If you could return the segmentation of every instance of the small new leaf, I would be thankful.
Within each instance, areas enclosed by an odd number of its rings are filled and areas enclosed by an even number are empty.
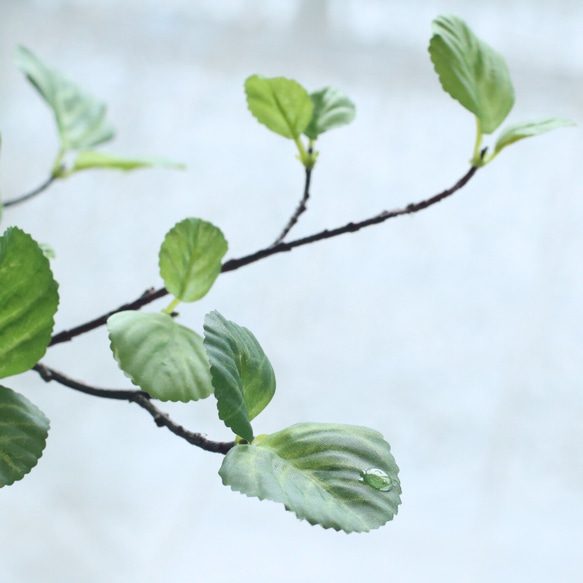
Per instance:
[[[124,158],[92,150],[84,150],[78,154],[74,162],[71,172],[75,172],[90,169],[110,169],[124,171],[130,171],[138,169],[156,167],[185,170],[184,165],[161,159],[132,159]]]
[[[302,423],[262,438],[250,445],[238,444],[227,453],[219,472],[224,484],[244,494],[281,503],[300,518],[324,527],[347,532],[365,532],[382,526],[397,514],[401,491],[397,467],[389,446],[380,433],[364,427],[332,424]],[[363,474],[370,473],[373,469],[385,476],[381,489],[361,478]]]
[[[482,133],[487,134],[494,132],[506,118],[514,103],[514,91],[507,66],[503,57],[473,33],[463,20],[455,16],[440,16],[432,22],[433,35],[430,41],[429,52],[443,89],[479,119]]]
[[[496,142],[492,158],[498,154],[503,148],[520,140],[542,134],[558,128],[564,127],[575,126],[576,124],[570,120],[561,118],[548,118],[535,121],[514,124],[507,127],[502,130]]]
[[[208,222],[195,218],[187,218],[174,226],[166,235],[159,252],[159,262],[160,274],[168,291],[181,301],[193,302],[205,296],[220,273],[222,264],[222,260],[229,246],[220,229]]]
[[[37,243],[27,234],[15,227],[9,227],[0,239],[0,379],[27,371],[43,356],[50,341],[54,323],[53,317],[57,310],[59,299],[58,286],[53,277],[49,262]]]
[[[121,369],[132,381],[151,396],[164,401],[194,401],[208,397],[213,392],[208,361],[201,337],[193,331],[178,324],[170,315],[159,313],[144,313],[133,311],[126,311],[112,315],[107,322],[112,352]]]
[[[250,423],[270,402],[275,391],[275,376],[270,363],[255,337],[249,330],[226,319],[216,310],[205,316],[204,328],[205,334],[204,343],[211,366],[212,381],[220,419],[238,435],[250,443],[253,439],[253,431]]]
[[[0,487],[8,486],[21,479],[37,464],[45,447],[49,429],[49,421],[42,411],[20,394],[0,385]]]
[[[312,117],[310,122],[304,133],[310,140],[315,140],[323,133],[331,129],[343,126],[350,123],[354,120],[356,113],[356,109],[354,104],[342,91],[329,87],[327,87],[319,91],[311,93],[310,98],[314,106]]]
[[[27,77],[54,112],[59,132],[62,151],[89,148],[111,140],[114,136],[114,131],[106,118],[106,105],[90,94],[81,89],[60,72],[44,63],[29,50],[24,47],[17,47],[14,57],[17,66]]]
[[[286,138],[297,140],[309,124],[312,116],[313,104],[306,90],[297,82],[283,77],[267,78],[255,74],[245,81],[245,91],[249,110],[258,121],[272,131]]]

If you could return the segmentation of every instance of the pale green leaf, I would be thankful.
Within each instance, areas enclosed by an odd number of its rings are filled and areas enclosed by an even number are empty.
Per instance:
[[[206,398],[213,392],[208,361],[201,337],[193,331],[176,323],[171,316],[161,313],[144,313],[133,311],[124,311],[111,316],[107,323],[112,352],[122,371],[137,385],[151,396],[163,401],[178,401],[187,402]]]
[[[354,120],[356,113],[356,109],[354,104],[342,91],[329,87],[327,87],[319,91],[309,94],[314,106],[312,117],[310,123],[303,133],[310,139],[315,140],[323,133],[331,129],[343,126],[350,123]]]
[[[492,157],[498,154],[503,148],[520,140],[542,134],[561,127],[575,126],[576,124],[570,120],[561,118],[548,118],[539,120],[514,124],[507,127],[502,130],[497,140]]]
[[[463,20],[455,16],[440,16],[432,22],[433,35],[430,41],[429,50],[432,62],[444,90],[479,119],[482,133],[489,134],[495,131],[504,120],[514,105],[514,91],[507,66],[503,57],[473,33]]]
[[[274,372],[268,359],[255,337],[249,330],[226,319],[216,310],[206,315],[204,325],[205,336],[204,343],[211,366],[212,381],[220,419],[238,435],[249,442],[253,440],[253,433],[250,421],[258,415],[272,399],[276,385]]]
[[[124,171],[131,171],[137,169],[158,167],[162,168],[179,169],[186,169],[183,164],[174,163],[168,160],[152,158],[153,159],[133,159],[120,157],[110,154],[92,150],[84,150],[79,153],[74,162],[72,172],[75,172],[90,169],[110,169]]]
[[[257,75],[253,75],[246,80],[245,86],[248,108],[257,120],[272,131],[289,139],[297,139],[307,127],[312,116],[313,105],[306,90],[297,82],[283,77],[267,78]]]
[[[114,131],[106,118],[106,105],[80,88],[57,70],[45,64],[29,50],[24,47],[18,47],[15,52],[15,62],[18,67],[35,87],[54,112],[60,136],[62,150],[73,150],[93,147],[110,140],[114,137]]]
[[[41,411],[23,396],[5,387],[0,386],[0,487],[11,485],[16,481],[21,480],[37,463],[40,458],[45,447],[49,429],[49,421]]]
[[[57,310],[59,298],[57,290],[58,286],[53,277],[48,260],[36,242],[27,234],[15,227],[10,227],[0,239],[0,378],[18,374],[28,370],[43,356],[50,341],[54,323],[53,317]]]
[[[192,302],[204,297],[209,290],[220,273],[222,265],[222,260],[228,248],[228,244],[220,230],[210,223],[196,218],[187,218],[174,226],[166,235],[159,252],[159,262],[160,274],[168,291],[181,301]]]
[[[281,503],[300,518],[324,527],[347,532],[365,532],[382,526],[397,514],[401,491],[397,467],[388,444],[379,432],[363,427],[333,424],[301,423],[274,434],[259,438],[251,445],[238,444],[228,452],[219,472],[224,484],[244,494]],[[370,474],[373,469],[388,477],[382,482],[382,489],[375,487],[374,480],[364,480],[362,476]]]

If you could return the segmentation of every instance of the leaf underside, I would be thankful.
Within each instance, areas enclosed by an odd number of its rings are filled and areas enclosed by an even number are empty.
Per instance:
[[[528,122],[513,124],[503,129],[498,138],[494,150],[494,155],[498,154],[502,149],[518,141],[529,137],[533,137],[563,127],[568,127],[577,125],[570,120],[561,118],[547,118],[539,120]]]
[[[310,123],[303,133],[310,139],[315,140],[323,133],[332,129],[337,128],[350,123],[354,120],[356,113],[356,109],[354,104],[342,91],[328,87],[310,94],[310,98],[314,105],[312,117]]]
[[[63,150],[75,150],[93,147],[108,141],[115,137],[113,128],[106,119],[106,105],[87,92],[83,90],[57,70],[45,64],[29,50],[24,47],[17,47],[14,57],[17,66],[27,77],[53,111],[57,124]]]
[[[144,313],[132,311],[126,311],[112,315],[107,322],[112,352],[122,371],[137,385],[151,396],[163,401],[178,401],[187,402],[206,398],[213,392],[208,361],[200,336],[193,331],[175,322],[171,316],[161,313]]]
[[[93,150],[84,150],[79,153],[74,161],[72,170],[75,172],[90,169],[110,169],[124,171],[130,171],[138,169],[159,167],[163,168],[180,169],[184,169],[183,165],[160,159],[134,159],[117,156]]]

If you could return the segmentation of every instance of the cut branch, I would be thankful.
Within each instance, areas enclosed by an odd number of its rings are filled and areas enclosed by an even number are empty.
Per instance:
[[[384,211],[370,218],[356,223],[352,222],[345,225],[331,230],[327,229],[315,234],[288,242],[281,242],[243,257],[229,260],[222,265],[221,273],[233,271],[255,262],[279,253],[288,252],[299,247],[342,235],[346,233],[352,233],[373,225],[379,224],[396,217],[418,212],[436,204],[460,190],[470,181],[477,171],[477,167],[472,166],[464,176],[451,187],[427,199],[390,211]],[[115,313],[126,310],[136,310],[168,294],[167,290],[163,288],[156,290],[152,288],[143,293],[141,297],[134,301],[123,305],[91,321],[72,329],[58,333],[51,339],[50,346],[68,341],[77,336],[106,324],[108,318]]]
[[[166,427],[176,435],[184,439],[189,443],[209,452],[225,454],[234,446],[235,442],[217,442],[209,440],[199,433],[191,432],[175,422],[165,413],[154,405],[149,394],[140,390],[116,390],[93,387],[72,379],[38,362],[33,368],[45,382],[55,381],[67,387],[92,396],[117,400],[124,400],[138,405],[149,413],[158,427]]]
[[[2,207],[9,207],[26,201],[40,194],[48,188],[58,177],[51,175],[47,180],[34,190],[28,193],[16,198],[8,200],[2,203]]]

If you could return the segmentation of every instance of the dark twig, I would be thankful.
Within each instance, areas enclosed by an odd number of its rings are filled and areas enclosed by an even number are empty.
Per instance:
[[[313,168],[305,168],[305,183],[303,196],[293,215],[291,217],[282,232],[272,245],[272,247],[281,243],[298,221],[299,217],[307,210],[307,202],[310,196],[310,188],[311,176]]]
[[[63,331],[53,336],[49,345],[50,346],[64,342],[69,341],[73,338],[87,332],[106,324],[108,318],[112,315],[119,312],[127,310],[137,310],[155,300],[165,296],[169,293],[163,288],[157,290],[150,288],[143,293],[137,300],[123,305],[118,308],[107,313],[93,320],[71,329]]]
[[[223,263],[221,273],[235,270],[275,254],[291,251],[295,248],[338,236],[347,233],[355,232],[363,228],[384,222],[389,219],[399,216],[418,212],[433,205],[450,196],[465,186],[474,175],[479,168],[471,167],[469,171],[452,187],[428,199],[415,203],[410,204],[403,208],[390,211],[384,211],[375,216],[357,223],[352,222],[332,230],[324,230],[313,235],[285,243],[285,242],[256,252],[238,259],[233,259]]]
[[[225,454],[234,446],[234,442],[216,442],[205,438],[202,434],[189,431],[175,422],[165,413],[160,410],[152,403],[151,398],[146,392],[139,390],[112,390],[93,387],[74,380],[38,362],[33,368],[45,382],[55,381],[63,385],[86,394],[103,398],[122,400],[135,403],[150,413],[157,426],[166,427],[176,435],[184,439],[191,444],[209,452]]]
[[[295,248],[338,236],[347,233],[352,233],[367,227],[384,222],[389,219],[403,215],[416,213],[429,207],[452,195],[464,187],[476,173],[478,168],[472,166],[468,172],[453,186],[429,198],[416,203],[412,203],[402,208],[389,211],[384,211],[368,219],[355,223],[351,222],[343,226],[329,230],[324,230],[315,234],[288,242],[281,242],[243,257],[229,260],[222,265],[221,273],[226,273],[279,253],[291,251]],[[79,335],[104,325],[110,316],[123,310],[136,310],[168,294],[167,289],[161,288],[157,290],[149,289],[139,299],[124,305],[80,326],[53,336],[50,346],[70,340]]]
[[[21,203],[34,197],[40,194],[48,188],[58,177],[51,175],[47,180],[34,190],[28,193],[16,198],[5,201],[2,204],[3,207],[9,207]]]

